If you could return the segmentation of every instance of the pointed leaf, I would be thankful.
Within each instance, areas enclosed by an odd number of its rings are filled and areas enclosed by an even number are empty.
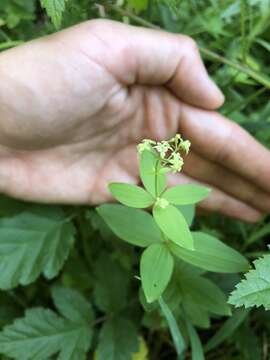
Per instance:
[[[164,198],[172,204],[179,205],[187,205],[194,204],[199,202],[208,196],[211,190],[209,188],[201,186],[191,184],[187,184],[185,185],[178,185],[170,188],[165,191],[162,195],[163,199]]]
[[[67,307],[73,308],[71,316],[64,318],[61,317],[51,310],[42,308],[38,308],[26,310],[25,317],[18,319],[11,325],[6,326],[0,334],[0,353],[17,360],[26,360],[31,359],[35,360],[51,358],[54,355],[59,354],[58,360],[86,360],[86,354],[91,346],[92,331],[90,323],[87,322],[87,316],[89,320],[88,310],[85,319],[78,316],[83,310],[77,308],[81,305],[81,295],[73,293],[72,298],[60,299],[70,291],[66,289],[67,293],[62,292],[54,295],[57,299],[57,303],[62,312],[67,315]],[[75,301],[80,298],[79,303]],[[71,302],[68,306],[67,301]],[[75,313],[74,309],[78,309]],[[76,312],[77,314],[74,318]]]
[[[165,289],[168,284],[172,274],[173,268],[174,263],[173,258],[165,243],[161,244],[154,244],[149,246],[143,253],[141,259],[140,266],[140,270],[142,285],[146,298],[149,303],[154,301],[158,299],[161,295]]]
[[[248,261],[238,252],[232,248],[223,243],[216,238],[207,234],[200,232],[191,232],[194,240],[194,246],[195,250],[193,251],[188,250],[174,244],[169,244],[170,249],[176,256],[189,263],[195,266],[197,266],[208,271],[227,273],[242,272],[247,270],[249,266]]]
[[[175,243],[180,246],[188,249],[193,251],[193,239],[185,219],[179,210],[175,206],[169,205],[162,209],[160,206],[154,206],[153,213],[154,218],[160,228],[169,239]]]
[[[200,307],[211,313],[219,315],[231,315],[231,311],[229,306],[226,301],[226,298],[223,292],[211,281],[203,277],[199,276],[185,277],[183,273],[183,277],[179,277],[179,280],[178,280],[186,302],[191,302],[195,303]]]
[[[0,219],[0,288],[5,289],[14,287],[19,284],[26,285],[34,281],[42,273],[49,279],[55,277],[63,265],[69,254],[70,248],[73,246],[75,229],[71,222],[67,222],[64,212],[59,207],[41,206],[32,206],[27,210],[9,218],[4,218]]]
[[[112,183],[109,185],[109,189],[112,194],[118,201],[127,206],[133,207],[136,208],[146,208],[150,206],[154,203],[154,198],[147,192],[142,188],[138,186],[129,184],[119,183]]]
[[[173,314],[168,306],[162,297],[160,297],[159,302],[163,315],[166,319],[173,339],[176,351],[177,354],[179,359],[180,359],[186,347],[185,340],[182,334],[181,333],[176,320]]]
[[[160,231],[155,222],[150,214],[142,210],[125,207],[126,206],[115,204],[105,204],[98,207],[97,210],[99,214],[115,234],[121,239],[131,244],[143,247],[162,241],[162,236]]]
[[[259,307],[260,306],[264,306],[266,310],[270,310],[270,254],[268,254],[254,262],[255,269],[250,270],[246,275],[245,273],[245,279],[240,282],[236,287],[236,290],[234,290],[229,299],[229,303],[238,307],[243,305],[246,308],[253,306]]]
[[[180,206],[182,205],[177,205],[176,208],[181,212],[185,219],[187,223],[189,228],[191,227],[194,220],[195,214],[195,205],[186,205]]]
[[[149,151],[144,151],[140,156],[140,176],[143,184],[147,191],[154,197],[158,196],[165,190],[166,184],[166,178],[164,174],[160,172],[161,167],[158,159],[156,155]],[[156,193],[157,190],[157,195]]]
[[[200,339],[196,330],[192,324],[187,318],[186,320],[187,328],[191,346],[192,354],[192,360],[203,360],[205,359],[202,345]]]

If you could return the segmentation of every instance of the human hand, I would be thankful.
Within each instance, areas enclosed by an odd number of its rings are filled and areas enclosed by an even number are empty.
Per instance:
[[[208,77],[194,42],[189,37],[139,28],[104,20],[94,20],[74,27],[5,52],[0,54],[0,73],[1,77],[0,94],[0,191],[12,196],[27,200],[53,203],[94,204],[109,200],[107,185],[110,181],[138,182],[138,171],[135,145],[144,138],[163,140],[179,132],[192,143],[192,152],[186,159],[183,173],[172,176],[171,183],[200,182],[209,184],[213,190],[209,198],[200,203],[201,208],[220,212],[247,221],[257,221],[263,212],[270,210],[270,153],[236,124],[226,119],[213,110],[223,104],[223,95]]]

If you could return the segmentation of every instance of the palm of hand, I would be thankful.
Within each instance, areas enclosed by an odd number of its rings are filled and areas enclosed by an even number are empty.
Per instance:
[[[135,61],[131,61],[130,46],[123,46],[125,35],[132,40],[134,29],[123,32],[123,25],[105,23],[105,29],[113,30],[100,37],[100,27],[104,29],[104,23],[99,22],[94,25],[87,23],[57,35],[53,41],[46,39],[40,40],[23,48],[13,50],[28,66],[31,79],[27,84],[21,79],[23,93],[34,96],[31,110],[24,119],[26,125],[21,132],[15,119],[3,132],[2,145],[2,176],[8,183],[7,193],[28,200],[65,203],[98,203],[108,199],[107,184],[111,181],[138,182],[138,175],[136,153],[136,144],[143,138],[165,139],[179,132],[191,141],[194,149],[182,174],[171,179],[173,183],[196,181],[210,183],[214,188],[213,196],[202,204],[206,209],[219,210],[247,220],[255,220],[261,214],[241,198],[235,200],[240,187],[244,189],[241,196],[245,197],[248,192],[254,193],[254,188],[264,196],[265,192],[252,184],[252,174],[247,174],[250,179],[246,180],[220,165],[219,161],[231,167],[240,160],[226,148],[226,142],[238,135],[243,141],[242,147],[249,143],[263,151],[246,133],[214,112],[200,109],[200,103],[207,104],[210,109],[220,104],[222,100],[219,93],[209,97],[189,83],[192,79],[186,79],[173,61],[168,66],[168,70],[157,75],[155,60],[146,71]],[[228,184],[220,179],[225,176],[235,183],[235,189],[227,191]],[[39,66],[33,65],[32,53],[36,46]],[[113,44],[112,38],[123,35],[118,47]],[[213,129],[214,121],[219,121],[220,129]],[[174,85],[182,79],[183,86]],[[42,70],[46,65],[46,73],[42,74]],[[198,62],[198,56],[192,61]],[[25,76],[20,73],[17,78]],[[243,173],[247,169],[239,169]],[[54,58],[56,50],[58,55]]]

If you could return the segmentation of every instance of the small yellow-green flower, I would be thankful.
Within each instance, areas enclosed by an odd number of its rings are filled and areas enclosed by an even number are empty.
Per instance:
[[[156,200],[156,206],[157,206],[164,209],[165,208],[169,205],[169,203],[166,199],[162,198],[159,198],[159,196]]]
[[[168,150],[172,150],[171,146],[170,145],[167,141],[161,141],[163,142],[158,142],[156,146],[154,146],[154,147],[158,153],[159,153],[161,158],[164,159]]]
[[[191,144],[189,140],[184,140],[186,141],[181,141],[180,147],[187,155],[189,152]]]
[[[171,167],[173,173],[180,172],[183,166],[184,162],[182,157],[181,157],[179,153],[173,153],[172,155],[172,159],[169,160],[169,161],[171,165],[170,167]]]
[[[139,154],[140,154],[144,151],[146,150],[151,151],[153,147],[156,143],[155,141],[148,139],[144,139],[139,145],[138,143],[137,149]]]

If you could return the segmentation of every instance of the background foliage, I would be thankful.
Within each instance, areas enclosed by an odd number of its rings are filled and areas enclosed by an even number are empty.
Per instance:
[[[79,359],[90,358],[111,360],[148,359],[176,359],[175,349],[159,307],[147,304],[140,289],[140,281],[136,280],[140,250],[119,240],[105,224],[95,209],[47,206],[21,203],[2,196],[0,204],[0,326],[5,329],[0,335],[0,350],[3,360],[11,358],[20,359]],[[227,101],[220,111],[242,125],[260,141],[270,148],[270,109],[269,96],[270,8],[270,0],[133,0],[95,3],[89,0],[0,0],[0,49],[4,50],[35,37],[41,36],[88,19],[104,16],[118,20],[148,26],[159,26],[169,31],[185,33],[195,38],[198,42],[210,73],[225,93]],[[203,359],[197,333],[192,325],[196,325],[207,359],[246,360],[269,359],[269,313],[260,308],[253,310],[233,310],[231,318],[213,309],[214,304],[205,300],[204,291],[209,281],[220,286],[227,298],[242,275],[205,272],[180,261],[178,271],[184,275],[182,281],[182,293],[172,291],[167,293],[166,302],[159,304],[169,319],[171,310],[175,316],[184,341],[189,339],[194,352],[186,351],[185,358],[197,360]],[[252,260],[267,253],[267,241],[270,231],[270,224],[266,216],[261,223],[251,226],[217,216],[196,219],[192,228],[217,237]],[[232,303],[258,306],[262,304],[269,308],[270,290],[269,254],[255,263],[256,269],[249,272],[245,281],[240,284],[231,299]],[[181,300],[185,304],[188,320],[178,317]],[[167,301],[170,305],[169,314],[166,307]],[[197,307],[191,302],[197,298]],[[255,293],[255,299],[249,296]]]

